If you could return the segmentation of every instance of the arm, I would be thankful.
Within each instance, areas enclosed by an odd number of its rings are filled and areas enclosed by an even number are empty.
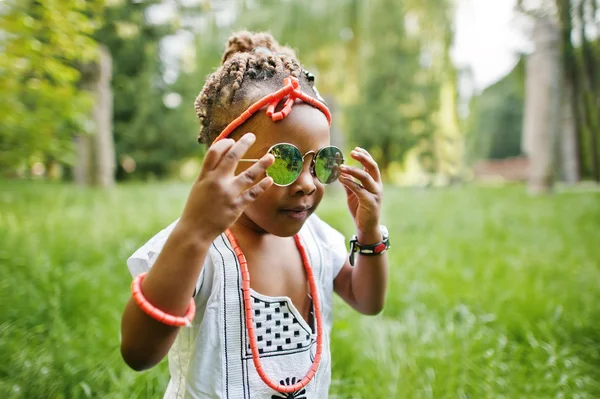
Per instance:
[[[367,151],[357,147],[351,153],[352,158],[358,161],[363,165],[363,169],[342,165],[340,181],[344,186],[347,196],[348,207],[357,229],[357,236],[358,242],[364,245],[375,244],[382,241],[379,223],[383,192],[383,186],[380,172],[376,163]],[[372,315],[379,313],[383,309],[387,287],[388,261],[387,252],[376,256],[365,256],[357,255],[354,268],[350,264],[348,258],[334,281],[334,291],[360,313]]]
[[[237,219],[248,205],[262,194],[272,183],[271,177],[262,178],[267,167],[271,165],[274,159],[271,155],[267,155],[258,162],[236,176],[234,172],[240,158],[254,142],[254,136],[248,133],[236,143],[229,138],[213,144],[207,153],[200,173],[193,185],[181,217],[168,239],[153,266],[142,283],[142,293],[153,306],[173,315],[180,316],[184,315],[187,309],[211,243]],[[180,329],[157,322],[141,310],[131,298],[125,308],[122,318],[122,330],[121,353],[126,363],[135,370],[143,370],[154,366],[168,353]]]
[[[366,256],[356,255],[355,267],[351,266],[347,257],[344,265],[334,280],[334,290],[342,299],[360,313],[368,315],[375,315],[381,312],[384,306],[387,288],[388,272],[388,261],[387,252],[377,256]],[[378,229],[377,233],[372,233],[371,237],[364,235],[357,237],[359,242],[367,245],[376,243],[382,240],[381,233]]]
[[[155,263],[142,283],[142,290],[148,301],[158,308],[170,314],[181,316],[186,312],[211,241],[203,237],[191,227],[180,222],[174,229],[164,246]],[[121,330],[122,334],[121,353],[126,363],[133,369],[139,371],[152,367],[162,360],[169,350],[177,335],[179,328],[171,326],[158,322],[141,310],[137,304],[130,298],[123,312]]]

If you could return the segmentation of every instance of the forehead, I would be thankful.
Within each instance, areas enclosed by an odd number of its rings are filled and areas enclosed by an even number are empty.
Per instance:
[[[267,116],[265,112],[261,112],[253,116],[252,119],[242,126],[243,133],[248,132],[252,132],[256,134],[256,141],[251,150],[260,151],[265,151],[271,146],[275,144],[285,142],[293,144],[299,148],[302,153],[312,150],[317,150],[330,144],[330,130],[329,125],[325,116],[321,111],[307,104],[301,103],[297,103],[293,107],[289,115],[281,121],[274,122]]]

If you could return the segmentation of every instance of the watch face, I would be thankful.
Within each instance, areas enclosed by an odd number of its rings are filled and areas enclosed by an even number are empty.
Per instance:
[[[389,237],[389,235],[388,230],[386,226],[381,225],[380,227],[382,234],[384,238],[385,240],[385,238]]]

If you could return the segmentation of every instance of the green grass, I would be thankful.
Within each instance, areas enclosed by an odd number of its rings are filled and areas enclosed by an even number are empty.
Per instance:
[[[338,300],[332,343],[333,365],[332,398],[600,398],[600,209],[600,195],[591,193],[568,193],[542,198],[529,198],[522,187],[496,188],[467,187],[438,190],[387,189],[384,220],[391,232],[389,295],[384,313],[376,317],[360,316]],[[41,183],[1,182],[0,214],[0,398],[160,398],[168,380],[166,362],[148,372],[136,373],[126,368],[118,352],[121,311],[129,295],[130,277],[125,264],[126,258],[149,237],[177,217],[189,188],[178,184],[128,185],[107,192]],[[329,193],[318,214],[349,236],[352,232],[352,225],[340,191]]]

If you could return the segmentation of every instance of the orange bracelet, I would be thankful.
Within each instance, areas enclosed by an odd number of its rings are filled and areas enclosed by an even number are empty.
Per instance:
[[[133,281],[131,286],[132,292],[132,296],[136,304],[147,314],[159,322],[172,326],[181,327],[185,326],[190,327],[196,311],[195,300],[191,298],[189,307],[184,317],[175,316],[168,314],[152,305],[143,295],[141,289],[141,285],[144,278],[147,273],[146,272],[138,275]]]

